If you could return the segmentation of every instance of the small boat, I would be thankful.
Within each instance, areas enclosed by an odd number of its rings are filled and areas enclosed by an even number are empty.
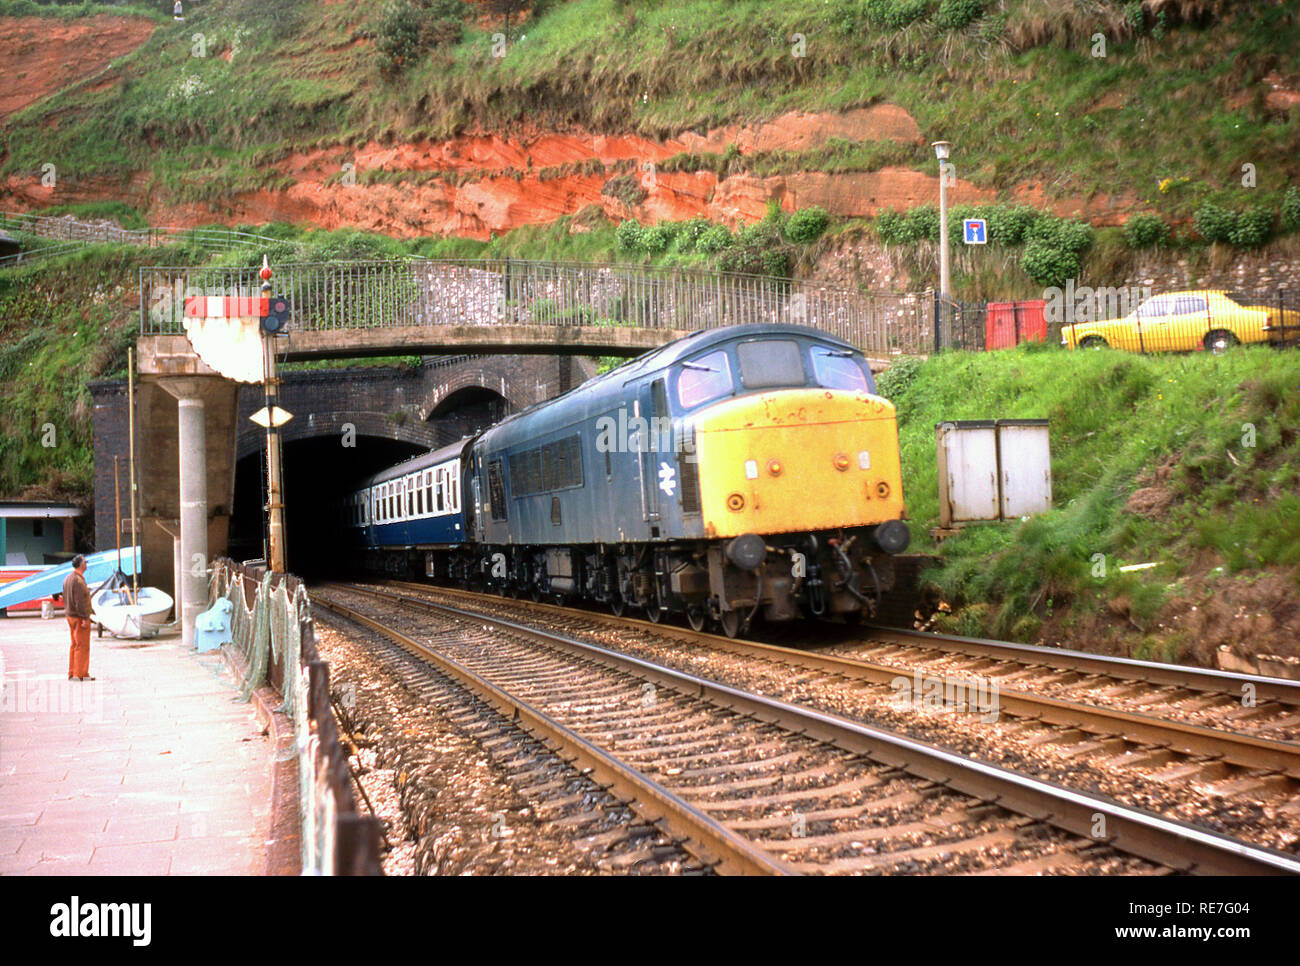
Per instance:
[[[129,584],[118,572],[93,592],[91,597],[94,619],[116,637],[140,639],[157,635],[167,623],[167,617],[173,605],[173,598],[162,590],[150,587],[140,588],[133,594]]]
[[[73,569],[69,563],[43,569],[30,575],[3,585],[0,589],[0,608],[5,608],[48,596],[61,595],[64,581]],[[84,577],[88,585],[92,586],[109,578],[120,570],[128,575],[134,572],[139,564],[140,550],[138,546],[130,549],[125,548],[121,551],[111,550],[85,555],[87,567]]]

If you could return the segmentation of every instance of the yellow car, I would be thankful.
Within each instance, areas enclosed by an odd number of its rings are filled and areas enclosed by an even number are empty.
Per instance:
[[[1148,299],[1134,311],[1120,318],[1063,325],[1061,344],[1069,349],[1110,347],[1137,352],[1204,351],[1220,352],[1236,344],[1291,341],[1300,336],[1300,312],[1272,307],[1247,305],[1222,290],[1196,290],[1163,294]]]

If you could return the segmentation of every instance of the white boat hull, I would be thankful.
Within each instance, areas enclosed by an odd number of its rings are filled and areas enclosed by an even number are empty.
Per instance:
[[[139,590],[133,604],[128,589],[104,589],[92,597],[92,607],[96,621],[116,636],[122,638],[140,639],[157,635],[165,624],[173,603],[172,597],[161,590],[146,587]]]

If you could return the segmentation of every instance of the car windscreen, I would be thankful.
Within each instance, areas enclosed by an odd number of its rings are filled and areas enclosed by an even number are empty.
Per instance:
[[[772,339],[739,343],[736,347],[742,385],[748,389],[803,386],[806,382],[800,345],[796,341]]]
[[[689,409],[708,401],[730,394],[733,387],[730,364],[726,352],[719,350],[682,363],[682,368],[677,380],[678,401],[683,409]]]
[[[818,385],[825,388],[867,392],[872,392],[874,388],[869,375],[855,354],[847,350],[823,346],[812,346],[812,358],[815,378]]]

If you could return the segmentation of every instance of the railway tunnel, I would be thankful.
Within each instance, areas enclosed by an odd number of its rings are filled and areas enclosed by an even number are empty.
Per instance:
[[[329,505],[358,480],[406,458],[453,441],[497,421],[506,414],[560,394],[594,373],[594,363],[580,357],[508,356],[440,356],[405,365],[283,372],[280,405],[295,416],[282,430],[289,570],[308,576],[327,576],[330,568],[341,564]],[[261,387],[208,379],[210,400],[207,409],[208,543],[210,557],[260,558],[264,555],[265,432],[248,418],[265,403]],[[142,477],[140,514],[146,584],[173,590],[172,536],[178,528],[176,400],[152,383],[143,381],[136,387],[137,455]],[[91,384],[95,407],[95,541],[97,550],[114,546],[114,455],[121,458],[123,475],[129,450],[126,386],[118,380]]]

